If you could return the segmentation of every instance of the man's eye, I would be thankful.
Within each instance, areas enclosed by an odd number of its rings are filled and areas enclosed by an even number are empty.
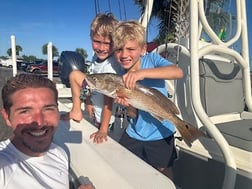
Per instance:
[[[57,107],[51,106],[47,107],[43,110],[48,111],[57,111],[58,110]]]
[[[17,112],[19,113],[17,114],[26,114],[30,112],[27,110],[21,110]]]

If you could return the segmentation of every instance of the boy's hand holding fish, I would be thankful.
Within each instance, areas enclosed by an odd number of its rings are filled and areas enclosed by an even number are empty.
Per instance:
[[[140,79],[140,74],[139,72],[141,71],[132,71],[127,73],[122,76],[122,79],[126,88],[129,89],[134,89],[136,85],[136,83],[137,81],[143,79],[143,78]],[[123,96],[117,95],[114,100],[114,102],[120,104],[124,106],[129,106],[130,104],[128,102],[127,98],[126,98]]]
[[[143,72],[144,74],[144,70],[138,70],[136,71],[130,71],[123,75],[122,77],[125,87],[129,89],[134,89],[136,85],[136,82],[144,79]]]

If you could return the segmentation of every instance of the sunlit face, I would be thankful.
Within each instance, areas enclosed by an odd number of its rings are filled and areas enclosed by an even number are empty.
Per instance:
[[[131,69],[140,65],[140,58],[146,51],[146,47],[141,47],[137,41],[135,40],[130,40],[126,41],[123,47],[115,50],[115,56],[117,60],[123,68],[127,70]]]
[[[13,104],[10,109],[10,115],[8,116],[7,112],[3,109],[2,113],[7,125],[11,127],[14,135],[11,140],[14,145],[21,151],[26,154],[32,156],[39,156],[43,154],[49,147],[51,143],[58,124],[59,117],[57,103],[56,104],[53,91],[47,88],[28,88],[17,91],[11,97]]]
[[[104,60],[112,53],[112,46],[110,38],[107,36],[108,37],[103,37],[98,35],[94,35],[92,38],[92,47],[95,53],[99,60],[103,61]]]

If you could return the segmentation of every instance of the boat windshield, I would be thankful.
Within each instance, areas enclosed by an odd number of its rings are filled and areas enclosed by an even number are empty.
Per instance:
[[[230,40],[235,34],[236,29],[237,25],[237,16],[235,6],[231,4],[236,2],[229,0],[220,1],[216,1],[206,0],[204,6],[205,14],[209,25],[216,34],[220,40],[224,42]],[[205,31],[202,31],[201,38],[202,40],[210,42],[211,40],[210,38]],[[239,41],[237,41],[234,45],[233,43],[233,48],[234,48],[239,51]]]

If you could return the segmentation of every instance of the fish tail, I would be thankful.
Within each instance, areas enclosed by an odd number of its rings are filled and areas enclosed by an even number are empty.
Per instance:
[[[181,120],[180,118],[176,117],[175,124],[185,143],[190,147],[192,146],[193,141],[194,141],[200,137],[209,137],[206,134],[197,128],[193,126],[185,121]]]

